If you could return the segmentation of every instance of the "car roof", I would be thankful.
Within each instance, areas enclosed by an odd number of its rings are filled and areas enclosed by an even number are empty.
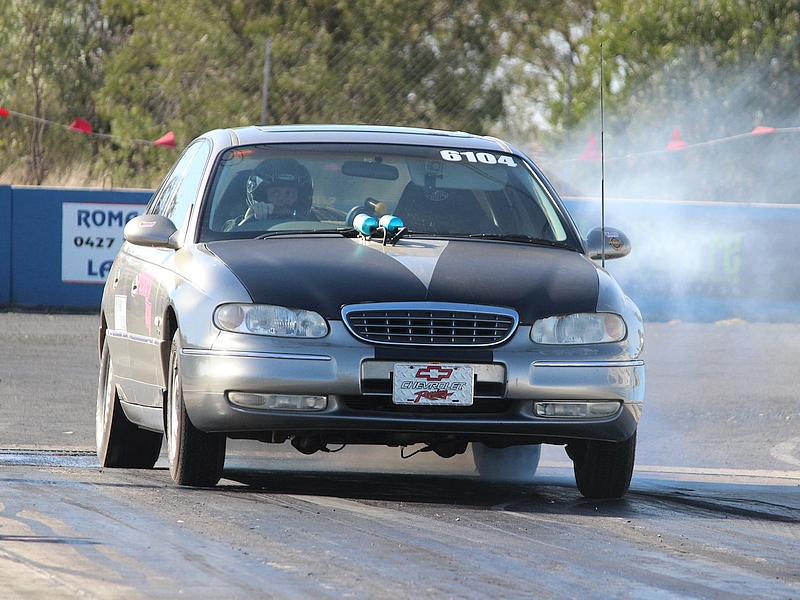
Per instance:
[[[214,130],[205,135],[223,146],[230,146],[271,143],[364,143],[439,146],[455,146],[463,148],[520,154],[517,150],[502,140],[488,136],[480,136],[464,132],[406,127],[359,125],[320,124],[316,125],[266,126],[253,126]]]

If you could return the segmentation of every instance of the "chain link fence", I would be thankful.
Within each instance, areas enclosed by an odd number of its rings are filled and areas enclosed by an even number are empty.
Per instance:
[[[470,48],[459,47],[441,48],[432,41],[402,46],[388,46],[374,33],[355,45],[338,46],[326,44],[324,40],[313,40],[299,49],[277,37],[271,44],[268,57],[270,74],[267,123],[272,124],[291,124],[315,122],[385,124],[460,129],[479,133],[488,131],[503,115],[503,88],[506,82],[492,76],[487,65],[469,61]]]
[[[534,157],[565,195],[597,196],[600,192],[599,152],[587,160],[580,157],[591,133],[599,139],[599,118],[584,116],[579,129],[561,131],[551,117],[568,105],[568,57],[551,56],[548,70],[485,39],[459,35],[386,36],[386,32],[364,32],[356,39],[341,39],[323,29],[301,36],[285,33],[271,37],[267,52],[263,40],[238,54],[225,54],[214,41],[190,66],[175,57],[166,64],[149,64],[135,83],[121,87],[108,99],[96,93],[91,115],[69,114],[53,86],[42,88],[43,116],[54,124],[35,131],[30,121],[0,117],[0,183],[38,184],[32,177],[31,141],[35,138],[43,152],[44,184],[99,187],[155,187],[175,159],[175,153],[140,139],[155,139],[172,129],[179,149],[208,129],[265,122],[270,125],[326,123],[399,125],[458,130],[504,137]],[[800,175],[794,167],[800,159],[797,127],[785,127],[767,135],[733,137],[730,141],[709,139],[705,122],[717,118],[718,137],[749,132],[753,121],[730,124],[716,112],[681,97],[673,104],[685,107],[678,117],[697,125],[683,129],[688,147],[675,151],[666,149],[674,122],[653,122],[643,113],[617,106],[606,114],[606,192],[615,197],[750,202],[795,202]],[[33,102],[20,76],[16,86],[0,81],[0,105],[32,110]],[[88,117],[96,130],[87,136],[55,125],[66,125],[79,115]],[[109,103],[118,106],[115,118],[106,116]],[[662,95],[659,101],[669,107],[670,98]]]

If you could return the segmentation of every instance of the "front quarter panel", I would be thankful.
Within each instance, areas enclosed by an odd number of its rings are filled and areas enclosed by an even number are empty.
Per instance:
[[[227,302],[251,302],[251,298],[243,286],[226,265],[211,253],[202,244],[187,246],[175,253],[173,259],[173,288],[170,294],[169,304],[175,314],[177,321],[176,326],[180,329],[183,348],[211,348],[220,332],[213,324],[213,312],[218,305]]]
[[[598,267],[599,287],[597,312],[614,312],[621,315],[624,319],[628,330],[627,340],[629,360],[641,359],[644,348],[644,327],[641,312],[633,301],[626,296],[618,284],[606,270]]]
[[[177,250],[150,248],[126,244],[118,257],[110,278],[120,280],[107,282],[103,302],[103,319],[107,326],[106,337],[109,341],[116,375],[124,398],[128,403],[149,406],[161,406],[162,390],[166,387],[169,352],[173,333],[180,329],[183,347],[210,348],[220,333],[212,323],[213,310],[221,302],[250,302],[250,296],[229,269],[201,245],[189,245]]]

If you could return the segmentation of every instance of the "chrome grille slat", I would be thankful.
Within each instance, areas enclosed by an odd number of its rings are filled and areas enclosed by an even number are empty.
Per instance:
[[[471,347],[496,345],[506,341],[513,333],[519,321],[516,312],[509,309],[471,305],[427,303],[386,303],[380,304],[351,305],[342,310],[344,322],[353,335],[366,342],[382,344],[402,345]]]

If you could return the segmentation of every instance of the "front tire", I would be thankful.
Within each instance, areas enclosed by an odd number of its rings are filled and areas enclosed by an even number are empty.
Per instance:
[[[510,446],[505,448],[493,448],[478,442],[472,442],[473,457],[477,471],[483,478],[495,481],[522,481],[527,482],[533,479],[539,463],[541,450],[540,444]]]
[[[154,466],[159,456],[163,438],[162,434],[142,429],[127,419],[123,411],[114,379],[113,368],[107,341],[103,345],[101,357],[101,366],[98,387],[96,413],[96,441],[97,455],[101,466],[112,468],[141,468],[148,469]]]
[[[578,489],[584,497],[591,499],[615,499],[623,497],[629,488],[634,468],[636,441],[636,432],[630,438],[622,442],[588,440],[572,443],[567,446],[567,453],[573,461],[574,473]]]
[[[200,487],[214,487],[222,476],[224,464],[226,444],[226,437],[221,434],[201,432],[192,424],[185,409],[180,368],[180,333],[176,332],[173,338],[170,355],[169,372],[170,376],[166,412],[166,426],[170,473],[174,481],[177,485]]]

